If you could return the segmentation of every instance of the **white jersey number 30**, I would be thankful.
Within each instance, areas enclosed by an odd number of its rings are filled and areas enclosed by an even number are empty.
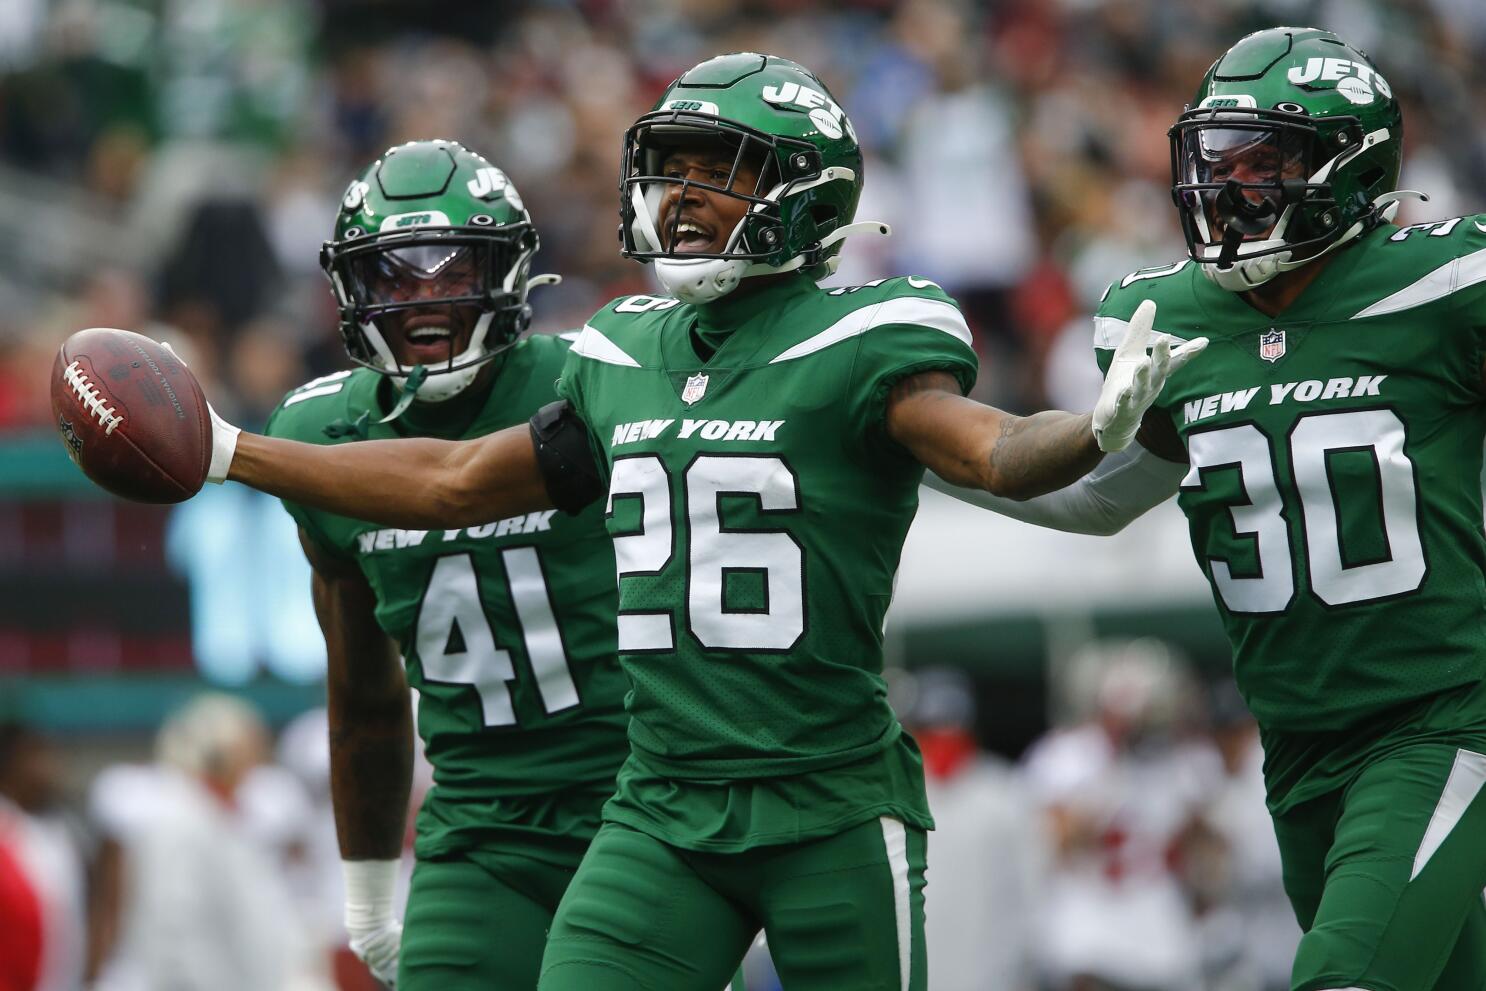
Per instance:
[[[1326,605],[1339,606],[1409,593],[1421,586],[1426,570],[1418,524],[1414,465],[1404,452],[1405,426],[1388,408],[1309,415],[1301,418],[1288,436],[1289,460],[1301,511],[1299,515],[1311,591]],[[1204,489],[1204,471],[1238,468],[1247,503],[1229,506],[1234,533],[1255,540],[1258,574],[1235,577],[1227,560],[1210,559],[1211,577],[1225,606],[1234,613],[1279,613],[1290,605],[1297,587],[1284,501],[1276,479],[1273,441],[1253,423],[1194,433],[1187,438],[1191,468],[1181,484],[1185,491]],[[1370,452],[1376,468],[1377,494],[1388,559],[1348,565],[1344,559],[1337,505],[1329,463],[1330,455],[1341,452]]]

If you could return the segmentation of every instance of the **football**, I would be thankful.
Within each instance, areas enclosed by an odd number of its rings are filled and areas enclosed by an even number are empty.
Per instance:
[[[92,481],[115,495],[139,502],[176,503],[193,496],[204,484],[211,457],[212,431],[207,402],[195,377],[173,351],[146,336],[118,329],[90,328],[75,333],[64,342],[54,363],[50,393],[53,417],[67,453]]]

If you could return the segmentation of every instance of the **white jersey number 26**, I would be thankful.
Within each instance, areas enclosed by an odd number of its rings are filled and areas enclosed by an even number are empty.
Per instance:
[[[700,456],[691,462],[680,482],[685,505],[686,621],[693,636],[705,649],[787,651],[804,632],[804,553],[794,536],[784,529],[734,529],[724,524],[720,509],[724,496],[756,500],[762,516],[787,516],[799,510],[797,479],[786,463],[775,456]],[[672,508],[672,480],[663,462],[653,455],[615,459],[607,509],[612,515],[616,500],[639,498],[641,526],[637,532],[613,538],[619,578],[660,575],[677,551]],[[620,651],[668,651],[676,648],[672,610],[639,611],[631,609],[618,613],[618,639]],[[728,608],[724,588],[732,574],[752,574],[763,588],[763,608]]]

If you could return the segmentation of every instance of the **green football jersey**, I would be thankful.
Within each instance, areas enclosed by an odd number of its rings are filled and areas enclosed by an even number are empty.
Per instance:
[[[722,850],[823,835],[881,813],[928,825],[919,758],[888,705],[882,674],[882,629],[904,539],[917,507],[921,466],[885,434],[885,399],[896,380],[922,370],[946,369],[968,390],[977,369],[969,333],[956,305],[933,283],[909,277],[826,291],[803,277],[791,277],[743,295],[696,307],[668,297],[636,296],[614,301],[594,316],[575,344],[558,389],[585,419],[610,486],[606,509],[619,572],[618,649],[632,684],[630,738],[635,753],[605,814],[680,846]],[[717,345],[707,361],[698,356],[697,336]]]
[[[1477,681],[1486,673],[1486,564],[1481,477],[1486,420],[1481,382],[1486,311],[1486,217],[1468,217],[1402,228],[1383,224],[1342,249],[1288,310],[1272,319],[1209,281],[1192,262],[1133,273],[1111,287],[1096,316],[1095,343],[1104,369],[1140,300],[1157,301],[1156,331],[1180,339],[1208,336],[1208,349],[1170,379],[1158,402],[1188,448],[1190,468],[1179,493],[1197,559],[1209,580],[1233,647],[1237,683],[1267,736],[1327,733],[1365,725],[1384,710]],[[1272,783],[1297,773],[1272,749],[1268,766]]]
[[[377,596],[376,620],[401,649],[417,700],[417,725],[436,779],[419,815],[416,853],[422,857],[507,843],[515,838],[550,845],[571,860],[573,839],[586,841],[597,828],[599,809],[627,752],[623,696],[627,687],[615,655],[615,560],[598,505],[573,518],[550,509],[467,528],[421,531],[387,528],[288,503],[287,510],[319,546],[358,565]],[[524,422],[550,400],[571,341],[536,334],[505,352],[489,393],[430,406],[416,403],[391,424],[378,424],[389,408],[387,379],[369,370],[341,372],[310,382],[287,396],[269,421],[268,434],[318,444],[410,436],[468,439]]]

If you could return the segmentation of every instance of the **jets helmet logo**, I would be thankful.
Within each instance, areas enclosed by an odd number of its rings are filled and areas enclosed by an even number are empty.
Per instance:
[[[1372,103],[1379,94],[1385,98],[1391,98],[1392,90],[1384,77],[1373,68],[1363,63],[1335,57],[1310,57],[1304,66],[1292,66],[1287,72],[1287,79],[1294,85],[1309,89],[1316,89],[1312,84],[1319,82],[1334,82],[1336,90],[1351,103],[1361,105]]]
[[[1259,354],[1262,359],[1271,363],[1276,362],[1286,354],[1286,335],[1284,330],[1274,329],[1266,332],[1261,332],[1259,340]]]
[[[708,384],[708,377],[705,373],[687,377],[685,385],[681,394],[682,401],[688,405],[692,405],[703,398]]]

